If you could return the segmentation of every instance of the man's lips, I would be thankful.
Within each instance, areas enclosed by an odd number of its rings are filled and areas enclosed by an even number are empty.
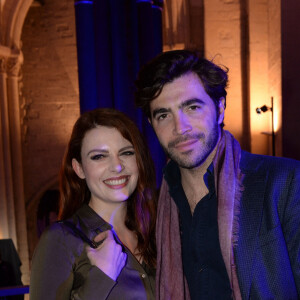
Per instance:
[[[117,177],[109,178],[103,181],[104,183],[104,184],[113,189],[118,189],[122,188],[126,186],[129,180],[130,176],[126,175]]]
[[[200,140],[204,140],[205,138],[205,137],[204,133],[198,133],[194,134],[191,134],[179,137],[168,143],[168,148],[174,148],[178,149],[188,147],[194,144]]]
[[[175,144],[174,147],[175,148],[179,150],[187,150],[191,148],[194,144],[198,142],[198,139],[191,139],[181,142]]]

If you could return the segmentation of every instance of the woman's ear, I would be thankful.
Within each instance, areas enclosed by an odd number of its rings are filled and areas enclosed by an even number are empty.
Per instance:
[[[224,120],[225,108],[225,98],[223,97],[221,98],[220,98],[218,106],[219,110],[218,108],[218,123],[219,125],[222,124],[223,120]]]
[[[75,172],[79,178],[84,179],[85,179],[85,175],[81,165],[74,157],[72,160],[72,167]]]

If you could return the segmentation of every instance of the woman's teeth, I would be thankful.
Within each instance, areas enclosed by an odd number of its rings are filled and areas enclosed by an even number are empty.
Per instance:
[[[113,185],[120,185],[125,183],[127,179],[128,178],[123,178],[121,179],[106,180],[104,181],[106,184]]]

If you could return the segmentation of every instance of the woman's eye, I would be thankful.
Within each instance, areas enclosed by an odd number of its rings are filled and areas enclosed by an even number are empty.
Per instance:
[[[122,152],[121,155],[128,156],[134,155],[136,153],[133,151],[124,151],[126,152]]]
[[[91,160],[99,160],[104,158],[105,156],[102,154],[97,154],[92,156],[91,155]]]

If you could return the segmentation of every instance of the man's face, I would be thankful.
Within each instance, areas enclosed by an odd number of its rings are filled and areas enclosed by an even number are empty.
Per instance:
[[[196,74],[191,72],[184,75],[165,85],[160,95],[150,103],[151,121],[152,125],[161,144],[165,151],[171,159],[178,163],[181,168],[186,168],[190,169],[200,166],[215,147],[220,137],[220,126],[224,117],[224,99],[221,99],[218,112],[213,101],[206,92],[199,78]]]

